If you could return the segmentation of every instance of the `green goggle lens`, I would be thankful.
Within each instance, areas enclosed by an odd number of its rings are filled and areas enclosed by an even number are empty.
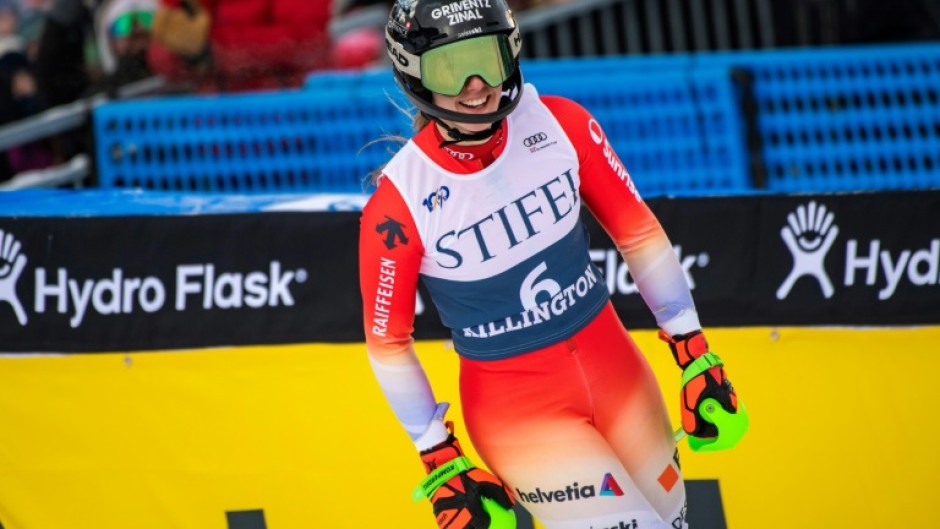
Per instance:
[[[123,14],[114,20],[111,26],[111,34],[116,37],[124,37],[130,34],[134,27],[135,23],[147,30],[152,29],[153,17],[153,13],[148,11],[132,11]]]
[[[424,86],[433,92],[449,96],[457,96],[461,91],[468,78],[475,75],[479,76],[488,84],[495,87],[500,85],[510,77],[514,69],[513,55],[506,34],[482,36],[452,43],[430,50],[421,55],[421,81]]]

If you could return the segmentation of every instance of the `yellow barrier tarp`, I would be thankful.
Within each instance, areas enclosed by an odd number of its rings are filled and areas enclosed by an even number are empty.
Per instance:
[[[0,523],[6,529],[227,529],[226,511],[263,510],[268,529],[391,527],[434,528],[428,504],[411,504],[410,490],[423,476],[418,458],[376,385],[361,345],[318,344],[195,351],[0,358]],[[751,415],[751,430],[736,450],[694,455],[683,442],[681,456],[686,478],[718,479],[729,529],[812,527],[897,527],[922,525],[932,503],[940,463],[933,446],[940,428],[931,418],[936,397],[933,365],[940,327],[903,329],[710,329],[710,343],[727,363],[728,371]],[[451,400],[460,433],[456,356],[440,341],[417,344],[440,400]],[[660,377],[670,408],[678,408],[679,373],[665,347],[650,330],[633,332]]]

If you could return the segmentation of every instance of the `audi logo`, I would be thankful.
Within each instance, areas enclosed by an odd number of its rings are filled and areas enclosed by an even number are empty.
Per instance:
[[[531,147],[543,141],[546,141],[548,138],[546,134],[541,132],[526,138],[523,143],[524,143],[525,147]]]

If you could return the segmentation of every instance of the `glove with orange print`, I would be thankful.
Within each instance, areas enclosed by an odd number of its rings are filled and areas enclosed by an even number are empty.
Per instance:
[[[677,363],[683,370],[683,384],[681,390],[681,417],[683,430],[689,435],[698,438],[717,438],[722,425],[716,425],[716,420],[710,416],[711,420],[703,416],[703,412],[712,403],[702,406],[706,399],[713,399],[729,414],[738,414],[738,401],[735,392],[722,367],[723,364],[716,354],[710,351],[704,335],[700,330],[682,335],[670,336],[661,330],[658,337],[668,344]],[[746,414],[742,414],[741,419],[746,419]]]
[[[515,513],[511,510],[514,501],[500,480],[485,470],[478,468],[464,455],[459,443],[453,435],[453,424],[449,421],[446,425],[450,434],[445,441],[421,453],[421,459],[429,476],[414,490],[413,498],[416,502],[426,497],[431,501],[437,522],[441,529],[514,529],[516,525]]]

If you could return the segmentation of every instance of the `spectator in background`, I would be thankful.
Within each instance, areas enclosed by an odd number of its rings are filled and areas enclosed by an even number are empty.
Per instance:
[[[337,13],[348,13],[363,8],[377,5],[382,6],[390,10],[394,2],[391,0],[337,0],[335,3],[335,8]]]
[[[935,0],[896,0],[889,2],[870,0],[862,0],[854,2],[846,2],[843,8],[845,21],[842,25],[844,29],[838,37],[840,44],[851,44],[877,42],[897,42],[934,40],[940,37],[940,3]]]
[[[381,29],[370,27],[360,27],[348,31],[337,37],[333,45],[331,63],[336,69],[357,69],[380,65],[385,63],[384,40]]]
[[[187,56],[170,50],[165,39],[172,31],[165,33],[155,28],[148,55],[151,69],[172,82],[195,82],[197,91],[210,92],[270,89],[301,86],[308,72],[330,66],[330,40],[328,28],[332,10],[331,1],[292,0],[244,0],[237,2],[216,0],[159,0],[158,9],[189,9],[195,17],[201,9],[210,21],[207,39],[201,52]]]
[[[526,10],[545,6],[563,4],[571,2],[573,0],[510,0],[508,3],[511,9],[516,12],[520,12]]]
[[[39,11],[42,19],[35,59],[32,65],[36,81],[37,110],[41,111],[51,108],[72,103],[86,95],[91,83],[86,55],[86,39],[91,36],[92,12],[95,0],[51,0],[47,2],[28,0],[33,10]],[[61,164],[88,150],[88,129],[84,127],[64,131],[44,140],[51,150],[51,163],[44,166]]]
[[[106,0],[96,11],[95,28],[97,47],[105,85],[111,91],[122,85],[152,76],[147,59],[154,13],[158,0]]]
[[[32,116],[39,111],[37,84],[26,57],[23,52],[9,52],[0,57],[0,126]],[[21,172],[48,167],[53,164],[53,156],[49,141],[38,140],[32,142],[11,147],[0,153],[0,181],[6,180]]]
[[[370,23],[363,25],[356,24],[350,29],[335,37],[332,49],[332,65],[338,69],[355,69],[385,64],[384,22],[380,25]],[[388,0],[337,0],[334,4],[334,21],[353,18],[368,10],[383,10],[383,19],[391,8],[393,2]]]
[[[335,68],[344,69],[351,69],[384,65],[386,57],[384,38],[385,27],[384,22],[379,26],[368,24],[348,30],[337,36],[332,51],[332,63]],[[394,2],[390,0],[335,0],[334,5],[335,19],[353,17],[367,9],[385,8],[385,14],[390,10]],[[572,0],[511,0],[506,3],[514,12],[520,12],[532,8],[567,3]]]
[[[22,52],[24,47],[24,41],[18,33],[18,29],[20,17],[20,8],[19,3],[15,0],[0,0],[0,57],[12,52]]]
[[[47,12],[51,4],[48,0],[21,0],[22,16],[19,22],[18,33],[24,40],[25,50],[27,57],[31,63],[35,64],[38,56],[39,44],[45,21]]]
[[[31,116],[39,111],[39,102],[37,82],[26,53],[26,41],[19,33],[19,24],[22,12],[18,3],[14,0],[0,0],[0,126]],[[52,155],[48,143],[44,141],[37,141],[7,149],[0,157],[0,181],[5,180],[20,172],[49,166],[52,162]]]
[[[70,103],[75,101],[85,94],[90,82],[85,55],[85,42],[91,22],[91,9],[81,0],[53,0],[46,15],[35,62],[35,67],[39,91],[43,108],[47,108]]]

